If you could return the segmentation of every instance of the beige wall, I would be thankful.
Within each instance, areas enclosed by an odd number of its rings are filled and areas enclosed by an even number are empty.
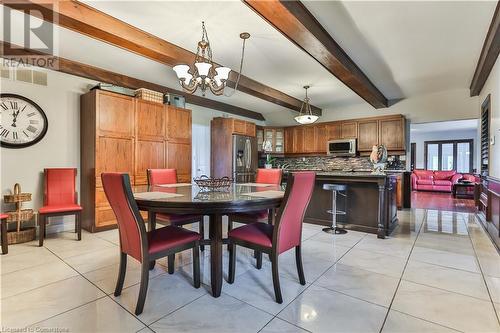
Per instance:
[[[411,123],[421,123],[450,120],[470,119],[477,118],[477,97],[470,97],[468,88],[444,91],[407,98],[400,101],[387,108],[381,109],[375,109],[366,102],[362,102],[355,104],[346,105],[329,109],[327,108],[323,109],[323,115],[319,121],[329,121],[394,114],[403,114]],[[296,114],[292,112],[276,112],[266,116],[266,123],[272,125],[295,125],[293,118]],[[332,95],[332,100],[336,97]]]
[[[479,96],[476,109],[478,118],[480,115],[481,109],[481,105],[488,95],[489,93],[491,96],[491,110],[490,137],[494,137],[494,145],[490,144],[490,156],[489,175],[500,179],[500,100],[500,62],[497,60]]]

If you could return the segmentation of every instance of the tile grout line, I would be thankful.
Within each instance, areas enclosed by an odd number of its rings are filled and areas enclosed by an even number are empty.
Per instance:
[[[398,291],[407,266],[414,248],[421,231],[427,219],[427,210],[425,210],[425,213],[422,219],[422,222],[419,228],[416,236],[407,259],[403,268],[402,272],[392,298],[385,316],[381,326],[379,332],[380,333],[382,332],[390,312],[397,293]]]
[[[499,314],[496,310],[495,303],[492,298],[490,290],[483,271],[482,266],[477,253],[476,248],[472,239],[469,232],[468,232],[470,241],[471,241],[477,263],[487,291],[490,298],[490,301],[492,305],[493,309],[493,311],[497,319],[498,324],[500,325],[500,319]],[[469,226],[467,223],[467,230],[469,231]],[[476,219],[475,215],[474,217],[474,221]]]

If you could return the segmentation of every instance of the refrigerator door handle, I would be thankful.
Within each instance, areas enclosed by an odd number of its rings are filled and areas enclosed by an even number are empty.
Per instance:
[[[251,149],[251,143],[250,139],[247,138],[245,144],[245,166],[247,170],[250,169],[251,165],[251,156],[252,158]]]

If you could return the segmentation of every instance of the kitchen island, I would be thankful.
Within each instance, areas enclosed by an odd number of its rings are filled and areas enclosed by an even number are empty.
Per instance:
[[[329,172],[317,171],[315,188],[303,222],[330,226],[332,222],[332,216],[327,211],[332,209],[332,193],[323,189],[323,183],[344,184],[348,185],[346,201],[343,196],[337,196],[337,210],[345,211],[346,215],[337,215],[337,223],[347,229],[355,230],[377,234],[379,238],[384,238],[392,232],[397,224],[396,185],[397,179],[395,175],[388,174],[376,175],[366,172]],[[284,174],[286,180],[286,174],[294,171],[290,170]]]

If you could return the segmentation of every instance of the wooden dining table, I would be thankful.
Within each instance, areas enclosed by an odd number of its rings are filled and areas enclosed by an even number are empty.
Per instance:
[[[191,214],[209,216],[209,232],[208,239],[203,239],[200,243],[210,246],[211,278],[211,288],[213,297],[219,297],[222,289],[223,275],[223,253],[222,246],[225,241],[223,237],[223,225],[222,220],[223,216],[233,213],[263,210],[275,210],[282,202],[284,191],[284,187],[280,185],[249,184],[232,184],[227,190],[213,191],[203,191],[197,185],[185,184],[172,185],[134,186],[134,194],[139,210],[148,212],[149,227],[152,231],[156,226],[156,213],[179,214]]]

